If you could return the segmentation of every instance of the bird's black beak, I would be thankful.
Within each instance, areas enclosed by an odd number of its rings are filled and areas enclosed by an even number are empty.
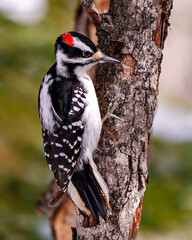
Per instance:
[[[96,53],[94,53],[92,57],[98,61],[99,62],[109,62],[120,63],[120,61],[108,56],[103,54],[99,49]]]

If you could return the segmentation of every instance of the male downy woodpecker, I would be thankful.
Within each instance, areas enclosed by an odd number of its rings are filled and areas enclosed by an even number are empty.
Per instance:
[[[92,152],[96,149],[101,130],[101,118],[94,86],[88,72],[96,63],[113,62],[119,62],[119,61],[105,55],[99,50],[90,39],[76,32],[66,32],[57,38],[55,45],[55,50],[56,62],[50,69],[45,76],[40,86],[38,102],[40,119],[41,121],[43,140],[45,155],[49,167],[53,172],[59,188],[63,192],[67,191],[78,208],[88,215],[92,214],[95,220],[99,223],[99,212],[105,220],[106,216],[106,209],[109,205],[109,195],[107,186],[99,173],[95,164],[92,158]]]

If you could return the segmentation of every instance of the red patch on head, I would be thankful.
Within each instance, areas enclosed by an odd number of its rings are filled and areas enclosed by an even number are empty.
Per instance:
[[[73,47],[74,45],[73,38],[72,34],[71,34],[67,32],[63,34],[62,35],[62,40],[67,43],[71,46]]]

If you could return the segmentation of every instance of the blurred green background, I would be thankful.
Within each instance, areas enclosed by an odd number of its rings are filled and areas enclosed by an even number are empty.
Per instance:
[[[74,23],[74,16],[77,5],[77,1],[62,1],[57,0],[50,1],[43,7],[47,8],[46,13],[39,22],[33,23],[33,21],[28,24],[19,23],[9,20],[4,14],[0,14],[0,110],[0,197],[0,240],[22,240],[27,239],[32,240],[49,239],[50,233],[48,221],[46,217],[40,218],[36,215],[35,208],[36,203],[39,197],[46,188],[52,177],[52,173],[48,170],[46,161],[43,152],[40,123],[37,108],[37,103],[38,91],[42,78],[49,68],[54,62],[54,43],[58,35],[65,31],[73,29]]]
[[[21,12],[16,11],[23,1],[9,0],[1,0],[0,7],[0,116],[0,240],[37,240],[50,239],[49,223],[46,216],[38,217],[35,212],[35,207],[37,200],[52,178],[52,174],[48,169],[43,153],[40,123],[37,110],[37,101],[38,91],[42,78],[54,61],[53,45],[57,36],[65,31],[74,29],[74,21],[75,11],[78,5],[78,1],[60,0],[50,0],[32,1],[38,5],[32,14],[26,11],[23,18]],[[172,77],[170,73],[168,77],[163,73],[161,81],[166,86],[161,90],[160,101],[161,111],[157,111],[157,115],[154,126],[154,136],[152,140],[152,155],[149,169],[150,175],[150,181],[148,185],[144,200],[142,219],[137,239],[192,239],[192,163],[191,159],[192,153],[192,139],[191,135],[192,125],[191,121],[192,102],[186,98],[186,94],[180,93],[166,85]],[[182,27],[176,20],[180,10],[179,0],[175,0],[176,10],[173,10],[171,22],[173,21],[172,29]],[[190,2],[185,0],[186,10],[192,9]],[[166,58],[170,49],[166,48],[164,53]],[[165,65],[162,71],[168,72]],[[188,86],[183,91],[188,93]],[[181,121],[175,123],[179,116]],[[174,67],[174,65],[169,64],[169,68]],[[183,110],[177,110],[178,105]],[[12,11],[7,6],[12,6]],[[171,103],[171,109],[167,108]],[[189,124],[185,122],[186,117]],[[174,125],[175,130],[170,127]],[[185,116],[182,123],[182,116]],[[168,41],[172,38],[168,36]],[[15,1],[19,3],[14,5]],[[182,74],[177,76],[181,78]]]

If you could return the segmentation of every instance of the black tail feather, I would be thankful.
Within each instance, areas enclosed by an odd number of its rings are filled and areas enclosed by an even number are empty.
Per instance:
[[[101,189],[95,177],[89,164],[88,164],[84,166],[84,170],[75,172],[73,175],[72,180],[73,185],[74,185],[83,201],[84,201],[86,208],[88,208],[96,221],[99,223],[99,214],[98,216],[99,212],[104,219],[105,221],[106,217],[106,202],[102,193],[101,194]]]
[[[95,208],[93,205],[93,201],[91,201],[89,200],[90,194],[88,191],[82,191],[82,192],[80,191],[79,193],[85,203],[86,207],[89,209],[92,214],[94,218],[97,222],[98,224],[99,222],[98,210],[97,212]]]
[[[90,172],[89,176],[92,181],[92,182],[96,182],[95,186],[93,183],[93,187],[91,184],[91,188],[89,184],[88,186],[90,191],[91,192],[98,209],[101,215],[104,219],[105,221],[106,219],[106,202],[100,190],[100,187],[93,174],[91,173]],[[99,196],[101,197],[96,197]]]

